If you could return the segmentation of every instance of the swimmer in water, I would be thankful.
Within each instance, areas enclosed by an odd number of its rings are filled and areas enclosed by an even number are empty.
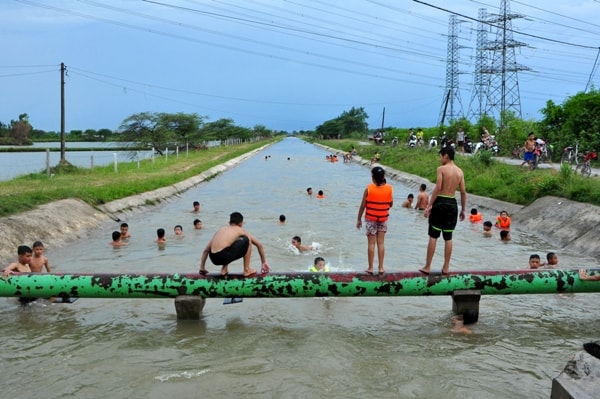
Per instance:
[[[302,245],[301,237],[297,236],[293,236],[291,242],[292,246],[298,250],[299,252],[303,252],[312,250],[315,248],[311,245]]]

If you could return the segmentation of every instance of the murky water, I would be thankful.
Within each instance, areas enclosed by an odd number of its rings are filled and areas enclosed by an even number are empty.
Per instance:
[[[451,301],[449,297],[246,299],[241,304],[223,305],[220,299],[208,299],[201,321],[177,322],[172,299],[129,300],[83,299],[69,305],[40,302],[21,308],[13,298],[0,299],[1,335],[5,339],[0,361],[0,388],[4,397],[151,398],[222,398],[233,397],[258,398],[371,398],[549,398],[551,382],[582,343],[598,338],[597,294],[486,296],[482,297],[480,321],[470,337],[450,333]],[[331,270],[364,270],[366,266],[366,236],[354,226],[364,186],[370,182],[370,171],[355,164],[326,163],[324,150],[290,137],[225,173],[157,207],[128,215],[132,237],[128,246],[116,250],[109,246],[111,232],[119,227],[117,222],[98,230],[93,237],[61,249],[48,248],[47,255],[57,272],[192,272],[197,270],[201,252],[216,228],[227,223],[230,212],[239,211],[245,216],[245,227],[264,243],[268,262],[275,271],[305,271],[313,261],[315,253],[294,254],[289,247],[291,236],[300,235],[304,243],[320,242],[319,254],[331,264]],[[456,228],[452,270],[526,268],[529,253],[555,251],[538,236],[512,229],[513,242],[502,244],[497,237],[484,239],[478,226],[463,222]],[[386,243],[386,270],[412,271],[423,265],[427,240],[426,221],[420,213],[399,207],[406,194],[418,191],[393,182],[396,205],[392,211]],[[591,260],[558,251],[561,267],[598,266]],[[153,241],[160,226],[167,230],[167,246],[160,250]],[[309,198],[305,193],[308,186],[325,191],[326,199]],[[183,224],[185,237],[178,239],[172,234],[175,224]],[[442,242],[434,259],[434,268],[442,268]],[[205,229],[194,231],[191,222],[199,215]],[[191,214],[193,200],[202,202],[200,215]],[[288,216],[286,225],[276,224],[280,213]],[[240,261],[231,264],[230,271],[241,272]],[[492,219],[495,214],[483,209],[484,218]],[[259,267],[259,256],[254,251],[253,266]],[[218,273],[218,268],[209,263],[208,269]]]

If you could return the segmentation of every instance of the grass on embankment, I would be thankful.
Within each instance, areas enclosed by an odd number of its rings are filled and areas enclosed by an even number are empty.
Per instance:
[[[187,154],[181,152],[178,158],[170,154],[167,160],[163,157],[141,161],[139,170],[136,162],[120,163],[116,174],[113,165],[92,168],[62,167],[57,169],[52,177],[48,177],[46,172],[34,173],[18,177],[9,181],[0,182],[0,216],[6,216],[30,210],[40,205],[67,198],[78,198],[94,206],[129,196],[139,194],[174,184],[201,173],[215,166],[279,139],[276,139],[244,144],[216,147],[199,151],[191,151]]]
[[[551,168],[537,169],[528,173],[526,168],[507,164],[493,158],[489,152],[482,152],[474,156],[456,156],[455,163],[464,171],[467,191],[474,194],[518,204],[527,205],[542,197],[550,195],[590,204],[600,205],[600,179],[593,177],[581,177],[568,167],[564,167],[557,171]],[[389,145],[381,146],[359,144],[359,140],[317,140],[320,144],[347,152],[354,146],[359,156],[365,159],[371,159],[377,150],[381,154],[380,163],[395,169],[423,177],[433,182],[436,180],[436,169],[440,164],[437,150],[428,151],[424,148],[418,148],[410,149],[401,144],[395,147]]]

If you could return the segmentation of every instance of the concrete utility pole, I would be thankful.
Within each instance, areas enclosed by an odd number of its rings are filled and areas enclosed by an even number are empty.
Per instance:
[[[61,152],[60,159],[60,164],[66,163],[65,152],[65,97],[64,93],[65,79],[64,81],[66,67],[64,63],[61,62],[61,144],[60,148]]]

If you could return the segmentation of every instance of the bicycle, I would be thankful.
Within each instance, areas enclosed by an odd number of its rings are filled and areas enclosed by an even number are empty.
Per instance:
[[[576,166],[576,171],[577,173],[581,173],[582,176],[589,177],[591,174],[591,160],[593,160],[597,159],[597,153],[593,151],[587,151],[584,156],[583,161],[582,163]]]
[[[579,143],[576,143],[575,149],[571,146],[565,147],[563,153],[561,160],[561,164],[578,165],[582,162],[583,154],[579,152]]]

